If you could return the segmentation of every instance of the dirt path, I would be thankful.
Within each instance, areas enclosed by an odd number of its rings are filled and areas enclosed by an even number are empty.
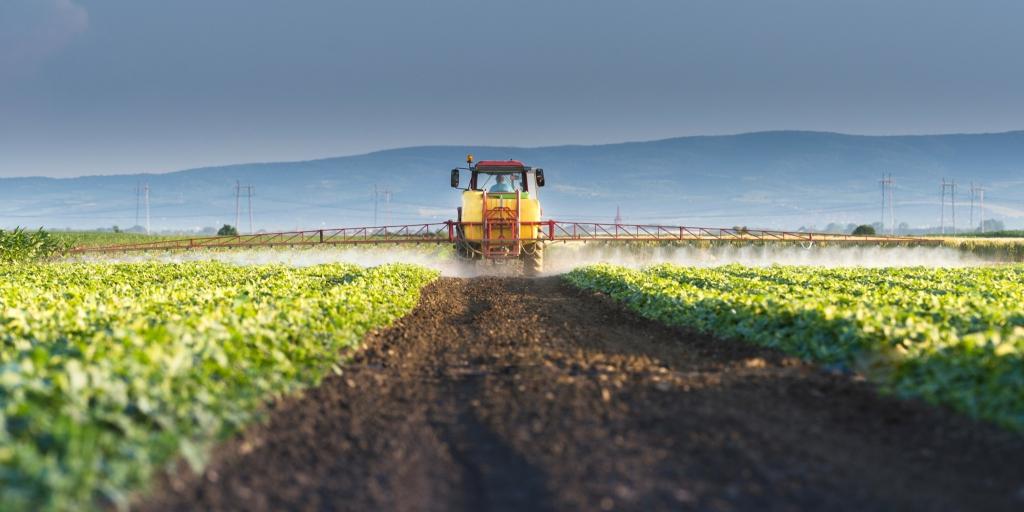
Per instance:
[[[637,318],[600,297],[582,294],[554,279],[481,278],[469,280],[444,279],[428,288],[418,309],[390,329],[374,335],[343,376],[329,378],[318,388],[273,407],[270,420],[223,446],[205,475],[170,481],[143,508],[162,510],[998,510],[1024,510],[1024,439],[926,406],[878,397],[867,385],[844,376],[834,376],[766,350],[679,332]]]

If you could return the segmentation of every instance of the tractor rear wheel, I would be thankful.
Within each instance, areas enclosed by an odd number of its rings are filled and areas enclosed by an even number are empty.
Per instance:
[[[524,268],[524,274],[528,276],[539,276],[543,270],[543,245],[539,243],[536,243],[529,246],[524,247],[524,256],[523,260]]]

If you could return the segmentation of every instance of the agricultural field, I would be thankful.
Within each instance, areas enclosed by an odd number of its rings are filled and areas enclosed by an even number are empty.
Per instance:
[[[0,402],[3,428],[0,433],[0,510],[68,510],[107,505],[125,506],[131,491],[147,485],[158,467],[179,457],[195,468],[201,467],[211,444],[251,421],[267,400],[317,383],[326,372],[339,371],[339,350],[356,347],[366,331],[388,324],[415,306],[421,287],[436,278],[435,272],[403,264],[368,268],[340,264],[295,268],[276,265],[241,266],[212,262],[180,264],[0,264]]]
[[[791,267],[752,268],[735,265],[704,269],[668,265],[656,266],[640,271],[605,265],[574,269],[565,279],[581,288],[606,293],[649,319],[777,349],[842,370],[864,373],[884,390],[905,397],[917,397],[1024,432],[1024,266],[947,269],[908,268],[886,269]]]
[[[969,10],[951,2],[534,2],[459,2],[0,0],[0,512],[519,512],[974,512],[1024,512],[1024,66],[1024,1],[995,0]]]
[[[975,265],[951,248],[809,249],[726,246],[716,256],[699,247],[632,248],[583,254],[561,246],[550,254],[556,275],[534,279],[511,276],[509,268],[477,267],[453,260],[448,247],[224,250],[64,257],[66,248],[83,241],[21,230],[6,233],[0,266],[0,510],[95,510],[490,509],[622,510],[787,508],[840,510],[980,508],[1014,510],[1024,499],[1023,437],[1024,265]],[[851,259],[932,261],[941,267],[843,267]],[[756,262],[787,255],[799,259],[827,258],[834,267],[758,266]],[[653,264],[663,257],[702,266]],[[587,264],[589,257],[632,265]],[[755,263],[722,265],[729,257]],[[95,237],[96,244],[129,241]]]

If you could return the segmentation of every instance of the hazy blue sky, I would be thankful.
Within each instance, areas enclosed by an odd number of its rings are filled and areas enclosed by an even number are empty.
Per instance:
[[[491,1],[77,0],[0,0],[0,176],[97,174],[171,170],[211,164],[302,159],[421,144],[540,145],[607,142],[776,129],[809,129],[871,134],[1003,131],[1024,128],[1024,2],[923,0],[685,1]]]

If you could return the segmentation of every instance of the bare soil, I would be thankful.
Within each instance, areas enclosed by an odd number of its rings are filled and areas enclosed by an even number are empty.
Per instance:
[[[925,404],[883,397],[855,376],[832,374],[769,350],[663,327],[632,315],[601,296],[582,293],[556,279],[478,278],[469,280],[443,279],[426,289],[419,307],[391,328],[372,334],[341,377],[328,377],[319,387],[270,406],[269,419],[221,446],[205,474],[167,477],[141,508],[145,510],[813,510],[1024,510],[1024,438]]]

